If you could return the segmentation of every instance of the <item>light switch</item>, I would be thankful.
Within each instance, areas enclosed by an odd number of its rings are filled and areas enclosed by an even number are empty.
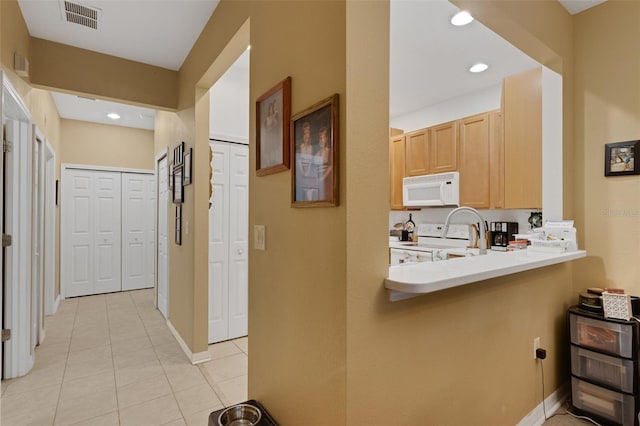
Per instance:
[[[254,225],[254,249],[259,250],[265,250],[266,239],[265,232],[265,225]]]
[[[189,235],[189,221],[187,220],[185,224],[185,235]]]

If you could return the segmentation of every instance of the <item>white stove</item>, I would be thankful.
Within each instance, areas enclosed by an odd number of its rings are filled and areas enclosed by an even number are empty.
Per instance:
[[[470,245],[469,232],[469,225],[463,224],[451,224],[448,232],[445,238],[440,237],[444,224],[420,224],[417,227],[418,242],[396,242],[390,243],[390,265],[395,265],[419,262],[432,261],[434,256],[439,256],[438,251],[445,249],[456,249],[464,248]]]

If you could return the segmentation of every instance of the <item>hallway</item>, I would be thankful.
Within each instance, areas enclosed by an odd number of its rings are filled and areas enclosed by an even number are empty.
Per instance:
[[[196,366],[192,365],[169,330],[162,315],[154,308],[154,289],[142,290],[84,297],[63,300],[56,315],[46,318],[46,339],[36,350],[36,364],[29,374],[21,378],[2,381],[1,422],[3,426],[87,425],[106,426],[206,425],[209,412],[247,400],[247,375],[248,341],[246,337],[209,346],[211,361]]]

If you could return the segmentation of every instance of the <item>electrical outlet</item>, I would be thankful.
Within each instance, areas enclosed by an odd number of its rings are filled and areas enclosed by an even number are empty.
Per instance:
[[[533,339],[533,358],[536,359],[537,359],[537,357],[536,350],[540,348],[541,346],[540,336]]]

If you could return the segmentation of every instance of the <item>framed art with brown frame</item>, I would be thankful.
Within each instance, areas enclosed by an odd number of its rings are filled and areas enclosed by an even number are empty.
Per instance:
[[[338,192],[338,154],[339,150],[338,107],[339,98],[338,93],[319,102],[292,117],[291,122],[293,168],[292,187],[292,207],[335,206],[339,205]]]
[[[290,151],[289,147],[290,139],[291,93],[291,77],[287,77],[258,98],[256,102],[256,176],[262,176],[290,169]]]
[[[605,144],[604,167],[605,165],[605,176],[635,175],[640,173],[640,162],[635,162],[635,154],[640,146],[640,140],[612,143]]]

